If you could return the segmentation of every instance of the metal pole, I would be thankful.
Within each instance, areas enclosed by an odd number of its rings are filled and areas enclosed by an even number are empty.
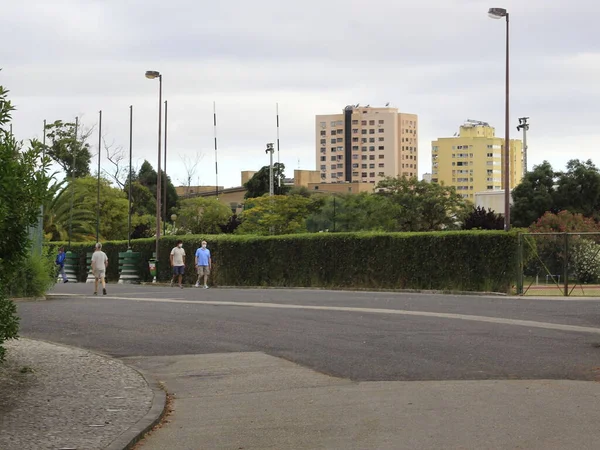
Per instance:
[[[505,82],[506,82],[505,105],[505,136],[504,155],[505,153],[504,161],[505,199],[505,212],[504,216],[505,220],[505,231],[510,231],[510,171],[510,133],[509,102],[509,25],[509,14],[507,11],[506,16],[506,77]]]
[[[523,162],[524,166],[523,170],[524,174],[526,174],[528,169],[527,168],[527,133],[528,125],[523,127],[523,155],[524,157]]]
[[[336,232],[336,198],[334,194],[333,197],[333,232]]]
[[[157,189],[156,194],[157,198],[156,211],[156,242],[155,246],[156,260],[159,261],[159,243],[161,227],[161,138],[162,116],[162,73],[159,77],[159,98],[158,137],[158,159],[157,182]]]
[[[280,155],[280,147],[279,126],[279,120],[278,103],[276,103],[276,111],[277,133],[277,162],[279,167],[278,178],[278,190],[280,194],[281,192],[281,176]]]
[[[68,240],[69,252],[71,247],[72,231],[73,202],[74,198],[74,188],[76,165],[76,157],[77,155],[75,150],[73,153],[72,180],[71,183],[71,197],[70,208],[69,227]],[[78,117],[76,117],[75,124],[75,149],[77,145],[78,131]]]
[[[98,157],[98,162],[97,185],[97,213],[96,236],[96,242],[99,242],[100,212],[100,185],[101,181],[100,177],[101,167],[101,151],[102,133],[101,135],[102,127],[102,112],[100,109],[99,114],[99,134]]]
[[[163,235],[166,234],[167,208],[167,203],[168,199],[167,192],[168,183],[167,170],[167,102],[165,99],[164,104],[165,115],[164,122],[164,174],[165,176],[163,192]]]
[[[215,159],[215,173],[216,185],[215,183],[216,199],[218,200],[219,196],[218,175],[217,151],[218,147],[217,146],[217,127],[216,104],[217,103],[213,102],[213,111],[214,133],[214,137]]]
[[[132,212],[131,208],[132,198],[132,140],[133,118],[133,107],[134,106],[130,105],[130,118],[129,141],[129,186],[128,188],[129,192],[128,199],[129,197],[128,216],[128,250],[132,249],[131,248],[131,232]]]
[[[564,247],[563,266],[564,288],[564,296],[569,296],[568,270],[569,248],[569,236],[568,232],[564,232]]]

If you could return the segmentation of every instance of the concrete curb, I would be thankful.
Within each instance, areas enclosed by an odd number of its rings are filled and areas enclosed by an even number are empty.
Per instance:
[[[167,412],[167,399],[166,392],[155,379],[145,372],[137,368],[132,366],[117,358],[89,349],[55,342],[41,339],[35,339],[24,336],[23,337],[32,341],[37,341],[67,348],[71,348],[91,353],[106,359],[112,359],[135,371],[141,375],[153,392],[152,404],[146,415],[135,424],[115,438],[104,450],[129,450],[143,438],[154,426],[158,424]]]
[[[131,366],[121,361],[126,366],[136,371],[145,379],[149,386],[153,390],[154,394],[151,408],[145,416],[134,425],[115,439],[109,446],[105,447],[105,450],[129,450],[135,445],[153,428],[160,422],[166,413],[167,403],[166,391],[153,378],[143,371],[137,368]]]

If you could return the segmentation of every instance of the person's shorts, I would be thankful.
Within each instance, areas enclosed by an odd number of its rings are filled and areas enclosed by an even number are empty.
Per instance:
[[[184,274],[184,270],[185,266],[174,266],[173,269],[173,274],[176,275],[182,275]]]
[[[210,274],[210,270],[209,266],[197,266],[197,271],[198,275],[208,275]]]
[[[94,277],[97,279],[101,279],[105,278],[105,270],[95,270],[94,273]]]

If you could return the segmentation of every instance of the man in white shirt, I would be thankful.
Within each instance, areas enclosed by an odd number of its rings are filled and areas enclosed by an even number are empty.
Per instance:
[[[176,247],[173,248],[170,254],[170,262],[173,269],[173,277],[171,281],[171,287],[173,287],[176,278],[178,277],[179,287],[183,289],[182,280],[184,272],[185,264],[185,251],[182,247],[182,242],[180,239],[177,243]]]
[[[102,286],[103,290],[103,295],[107,295],[106,289],[105,274],[106,269],[108,265],[108,258],[106,254],[102,251],[102,244],[98,242],[95,246],[95,250],[91,259],[91,264],[92,272],[95,278],[95,284],[94,295],[97,295],[99,281],[101,281]]]

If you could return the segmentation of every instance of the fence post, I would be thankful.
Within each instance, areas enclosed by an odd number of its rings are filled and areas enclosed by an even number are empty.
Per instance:
[[[564,253],[563,266],[564,288],[564,296],[569,296],[568,272],[569,250],[569,233],[565,231],[564,236]]]
[[[523,274],[524,270],[523,263],[523,234],[519,232],[518,235],[518,264],[517,285],[517,295],[523,295]]]

